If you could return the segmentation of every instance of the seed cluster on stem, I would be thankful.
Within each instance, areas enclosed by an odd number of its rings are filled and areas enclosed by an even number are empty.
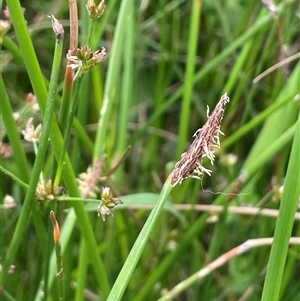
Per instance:
[[[205,156],[210,160],[212,165],[214,161],[215,157],[214,152],[216,148],[220,148],[219,134],[223,134],[220,129],[220,127],[226,105],[230,100],[226,92],[221,98],[210,117],[207,112],[208,117],[207,121],[203,127],[197,130],[193,137],[195,137],[194,140],[186,152],[181,155],[181,159],[177,162],[173,171],[171,175],[171,184],[173,187],[181,183],[185,180],[192,177],[200,178],[205,173],[211,176],[211,170],[205,168],[202,164],[202,160]]]

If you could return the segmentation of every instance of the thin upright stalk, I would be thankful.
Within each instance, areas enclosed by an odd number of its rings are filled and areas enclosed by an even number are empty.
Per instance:
[[[75,81],[75,85],[74,92],[72,96],[72,100],[68,114],[67,122],[66,123],[66,127],[64,135],[64,143],[62,151],[60,157],[57,170],[56,177],[54,183],[54,187],[58,186],[60,181],[63,169],[64,164],[64,160],[67,149],[69,143],[72,126],[76,111],[79,101],[79,96],[80,86],[82,79],[82,77],[77,77]]]
[[[199,26],[200,22],[200,16],[202,1],[194,0],[192,4],[191,15],[190,30],[189,34],[188,51],[187,63],[184,82],[183,99],[180,118],[179,135],[179,140],[177,150],[177,157],[179,158],[180,154],[184,151],[188,135],[188,120],[190,120],[190,106],[192,98],[192,92],[194,83],[193,81],[195,69],[195,63],[196,53],[197,49],[198,37],[200,30]]]
[[[110,60],[108,69],[102,106],[100,113],[98,125],[98,129],[96,134],[95,147],[94,151],[93,160],[95,162],[99,159],[104,152],[105,148],[105,142],[107,131],[108,123],[111,117],[111,113],[113,102],[113,98],[115,91],[115,83],[118,76],[119,69],[121,57],[122,52],[120,51],[124,37],[124,32],[126,25],[127,16],[129,12],[130,8],[133,4],[132,0],[123,0],[121,4],[119,12],[118,19],[115,31],[112,49],[110,55]]]
[[[63,44],[63,33],[56,40],[55,50],[51,76],[50,80],[48,97],[43,122],[43,126],[38,151],[32,172],[28,188],[17,225],[6,255],[2,270],[3,276],[0,281],[4,281],[7,277],[9,266],[13,261],[19,245],[23,237],[27,222],[35,200],[36,200],[35,195],[36,189],[43,166],[48,146],[49,137],[51,122],[54,110],[55,99],[59,74],[61,63]]]
[[[288,167],[285,180],[284,189],[279,211],[279,215],[276,224],[274,236],[274,241],[272,245],[270,257],[267,269],[266,279],[265,279],[262,297],[261,301],[275,301],[279,300],[279,296],[281,285],[282,277],[286,260],[289,242],[294,222],[294,216],[298,203],[300,192],[300,175],[299,171],[300,161],[300,113],[298,119],[297,126],[294,138]]]
[[[121,300],[128,283],[139,260],[151,234],[162,211],[165,203],[169,194],[173,187],[170,184],[170,177],[168,177],[162,189],[156,204],[154,208],[151,212],[145,224],[136,240],[116,280],[112,288],[108,297],[107,301],[117,301]]]
[[[18,169],[20,180],[25,181],[29,179],[30,174],[30,170],[29,166],[24,149],[22,145],[15,120],[13,118],[13,111],[11,107],[4,83],[3,81],[2,74],[0,76],[0,96],[1,102],[0,109],[1,115],[4,121],[9,139],[11,144],[14,156],[14,160],[16,161]]]

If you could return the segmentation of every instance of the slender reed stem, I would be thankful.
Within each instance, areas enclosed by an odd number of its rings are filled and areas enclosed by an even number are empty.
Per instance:
[[[133,4],[133,0],[122,0],[118,18],[114,38],[113,46],[110,55],[110,60],[107,75],[103,101],[98,124],[98,128],[96,136],[94,153],[93,158],[93,162],[95,162],[100,158],[103,153],[105,149],[105,142],[107,131],[108,123],[111,117],[111,113],[113,102],[113,98],[115,91],[115,80],[119,71],[120,61],[122,52],[118,50],[122,48],[126,18],[129,12],[130,8]]]
[[[300,159],[299,155],[300,151],[300,113],[298,119],[297,126],[294,138],[284,186],[284,190],[280,206],[279,215],[276,224],[274,236],[274,242],[272,245],[270,257],[267,269],[267,272],[261,301],[268,301],[270,300],[275,301],[279,300],[279,296],[283,272],[287,254],[289,242],[294,221],[294,216],[298,203],[300,192],[300,172],[299,174]]]
[[[58,186],[60,181],[63,169],[65,156],[69,142],[72,126],[76,111],[79,101],[79,96],[80,86],[82,79],[82,77],[77,77],[75,81],[75,85],[74,92],[72,97],[72,101],[69,113],[68,115],[66,128],[64,136],[64,143],[62,152],[60,156],[58,167],[54,183],[54,187]]]
[[[170,182],[170,177],[168,177],[162,189],[156,204],[149,216],[145,224],[135,242],[120,272],[114,284],[108,297],[107,301],[117,301],[121,300],[124,292],[135,268],[141,256],[147,242],[154,228],[169,194],[172,189]]]
[[[2,270],[3,276],[0,281],[4,281],[7,277],[9,265],[12,263],[23,236],[26,226],[34,201],[36,200],[35,195],[36,188],[38,183],[43,166],[48,145],[51,121],[54,110],[55,98],[62,55],[63,43],[63,33],[57,40],[56,38],[55,50],[51,76],[50,80],[48,97],[45,112],[42,131],[40,139],[40,143],[30,180],[29,185],[19,219],[7,253]]]
[[[194,83],[193,81],[195,68],[195,61],[198,41],[198,37],[200,29],[200,16],[202,1],[194,0],[192,4],[192,14],[190,23],[190,27],[188,47],[188,54],[187,63],[184,82],[183,99],[181,113],[180,117],[179,134],[179,140],[177,150],[177,157],[179,158],[180,154],[184,151],[187,139],[188,133],[188,127],[189,123],[186,121],[190,120],[190,106],[192,98],[192,91]]]

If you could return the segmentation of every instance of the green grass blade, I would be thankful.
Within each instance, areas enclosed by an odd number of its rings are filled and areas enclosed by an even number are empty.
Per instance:
[[[192,99],[192,94],[194,83],[193,81],[195,69],[195,65],[196,53],[197,49],[198,37],[200,30],[200,20],[202,1],[194,0],[192,4],[192,12],[191,16],[189,38],[188,47],[187,62],[185,75],[184,80],[183,100],[181,110],[179,130],[179,137],[177,151],[177,159],[183,153],[186,147],[186,143],[188,135],[188,131],[190,116],[190,107]]]
[[[107,133],[107,129],[108,123],[111,117],[112,106],[113,104],[113,99],[116,89],[116,84],[118,77],[118,72],[120,71],[121,51],[124,38],[124,33],[126,26],[127,17],[129,12],[130,7],[133,5],[132,0],[125,0],[121,2],[114,38],[112,50],[111,49],[109,64],[104,92],[104,97],[100,113],[97,133],[96,136],[94,154],[93,156],[94,162],[97,161],[104,152],[105,148],[105,141]]]
[[[274,241],[272,245],[270,257],[267,269],[267,272],[262,297],[262,301],[275,301],[279,300],[279,295],[282,277],[288,249],[289,240],[294,222],[294,215],[296,211],[300,193],[300,175],[299,171],[300,165],[300,113],[299,115],[293,143],[288,167],[284,185],[284,190],[281,202],[279,214],[276,224],[274,236]]]
[[[5,259],[4,261],[3,268],[4,277],[0,279],[3,280],[7,277],[9,265],[12,263],[17,251],[24,233],[29,216],[33,205],[36,200],[35,195],[36,189],[40,176],[47,151],[52,117],[54,111],[55,97],[61,60],[62,56],[62,52],[63,40],[56,40],[56,45],[52,70],[47,103],[44,118],[43,126],[39,144],[38,152],[36,158],[33,169],[30,179],[29,185],[24,202],[20,216]]]
[[[154,208],[148,218],[133,246],[120,272],[114,284],[108,297],[107,301],[117,301],[121,300],[128,283],[137,264],[140,258],[148,240],[163,209],[165,203],[172,188],[168,178],[163,187],[160,195]]]
[[[24,149],[21,142],[20,136],[18,132],[16,123],[13,117],[13,111],[11,107],[3,80],[1,73],[0,80],[0,97],[1,101],[0,112],[3,118],[6,128],[7,132],[12,148],[15,160],[19,170],[19,176],[21,180],[26,181],[29,179],[30,174],[30,170],[28,162],[25,153]]]
[[[35,94],[37,97],[42,113],[45,114],[47,99],[47,90],[37,59],[22,11],[19,1],[13,0],[8,0],[7,2],[11,15],[18,40],[25,63]],[[109,294],[109,284],[102,260],[98,254],[98,248],[91,225],[82,203],[71,203],[76,213],[78,223],[82,231],[82,234],[89,248],[89,251],[94,254],[94,260],[91,262],[98,282],[101,287],[104,296]],[[63,178],[69,194],[73,196],[79,196],[79,191],[75,176],[69,157],[66,156]],[[56,158],[59,159],[63,148],[63,141],[56,118],[53,118],[51,125],[50,138]],[[7,262],[11,260],[12,256],[6,260]]]

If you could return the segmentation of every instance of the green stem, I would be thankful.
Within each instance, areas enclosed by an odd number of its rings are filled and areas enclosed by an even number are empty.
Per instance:
[[[28,189],[29,185],[28,184],[24,182],[16,176],[11,172],[9,171],[1,165],[0,166],[0,170],[4,173],[9,176],[16,182],[21,186],[26,189]]]
[[[54,183],[54,187],[58,186],[61,179],[61,177],[63,169],[65,156],[69,142],[72,126],[76,111],[79,101],[79,96],[80,86],[82,79],[82,77],[78,77],[75,82],[75,86],[74,91],[72,98],[71,108],[68,115],[67,120],[67,126],[64,135],[64,143],[62,152],[60,156],[58,167]]]
[[[95,22],[97,22],[97,18],[96,20],[92,19],[90,19],[90,27],[88,33],[87,42],[86,40],[86,45],[92,48],[92,38],[95,27]]]
[[[43,115],[45,115],[47,98],[47,91],[45,83],[32,43],[20,4],[19,0],[7,0],[7,5],[8,5],[16,34],[21,51],[25,60],[26,67],[34,92],[38,100]],[[78,202],[71,202],[77,216],[75,217],[73,210],[69,212],[70,222],[66,230],[63,226],[62,233],[66,233],[66,240],[70,238],[70,229],[74,228],[76,218],[82,232],[82,234],[88,246],[90,255],[92,253],[95,259],[91,262],[96,277],[104,296],[107,296],[110,288],[103,262],[99,254],[98,246],[87,214],[82,203]],[[80,196],[78,187],[69,157],[66,153],[65,169],[63,177],[69,194],[75,196]],[[57,160],[59,160],[63,147],[63,139],[54,115],[53,121],[51,125],[50,140]],[[20,244],[20,239],[14,243],[16,245],[13,247],[17,249]],[[15,258],[15,254],[10,254],[10,258],[6,261],[10,261]],[[6,278],[1,277],[4,282]]]
[[[274,237],[274,241],[272,245],[263,292],[261,301],[276,301],[279,299],[282,277],[286,260],[289,242],[294,222],[294,216],[297,207],[300,191],[300,175],[299,171],[300,161],[300,114],[299,114],[296,131],[294,138],[284,186],[284,190],[275,229]]]
[[[134,35],[133,12],[133,6],[131,8],[128,15],[128,30],[126,33],[126,37],[124,49],[124,73],[122,89],[120,105],[119,130],[117,137],[117,152],[119,155],[122,154],[128,145],[127,136],[127,128],[129,116],[130,103],[132,98],[133,78],[132,73],[133,75],[134,50],[134,42],[135,40]],[[121,165],[117,172],[118,183],[121,183],[121,176],[123,168],[123,165]]]
[[[87,272],[88,262],[88,248],[86,242],[82,239],[81,238],[80,250],[79,254],[80,254],[78,267],[77,278],[76,296],[75,299],[77,301],[81,301],[84,294],[84,288],[85,290]]]
[[[198,39],[198,35],[200,30],[199,25],[202,2],[198,0],[194,0],[192,6],[192,14],[191,18],[190,27],[188,47],[188,52],[187,65],[185,75],[184,83],[183,100],[181,110],[179,132],[179,138],[177,150],[177,157],[179,158],[182,153],[184,152],[187,139],[189,122],[190,118],[190,106],[192,98],[192,92],[194,84],[193,79],[195,77],[194,73],[195,69],[195,60],[197,48]]]
[[[99,203],[102,201],[100,200],[89,198],[84,198],[84,199],[81,197],[74,197],[66,196],[62,196],[57,198],[58,201],[65,201],[80,202],[95,203]]]
[[[36,189],[43,166],[48,146],[51,120],[54,110],[55,98],[61,61],[63,44],[62,40],[56,40],[56,44],[49,89],[42,131],[40,139],[40,143],[30,180],[29,185],[19,219],[11,242],[7,251],[7,255],[4,261],[2,272],[4,276],[0,278],[2,282],[7,276],[10,264],[12,263],[25,231],[27,222],[35,200],[36,200],[35,195]]]
[[[172,189],[170,182],[170,177],[168,177],[162,189],[156,204],[149,216],[145,224],[135,242],[120,272],[114,284],[108,297],[107,301],[117,301],[121,300],[124,292],[126,288],[136,266],[139,260],[151,234],[162,211],[165,203]]]
[[[4,121],[7,132],[12,148],[14,156],[14,159],[18,168],[20,180],[25,181],[29,179],[30,175],[30,170],[29,166],[24,149],[21,142],[20,135],[19,135],[16,123],[13,117],[13,113],[5,87],[1,73],[0,80],[0,97],[1,101],[0,110],[1,115]]]
[[[103,153],[105,149],[105,140],[107,132],[108,123],[111,116],[112,105],[113,103],[113,98],[115,91],[115,80],[119,71],[120,61],[122,52],[120,51],[124,37],[124,33],[126,18],[130,10],[130,7],[133,5],[132,0],[123,0],[121,4],[113,42],[113,46],[111,51],[109,65],[106,82],[103,102],[101,110],[98,124],[98,128],[96,136],[94,153],[93,157],[94,163],[98,160]]]

